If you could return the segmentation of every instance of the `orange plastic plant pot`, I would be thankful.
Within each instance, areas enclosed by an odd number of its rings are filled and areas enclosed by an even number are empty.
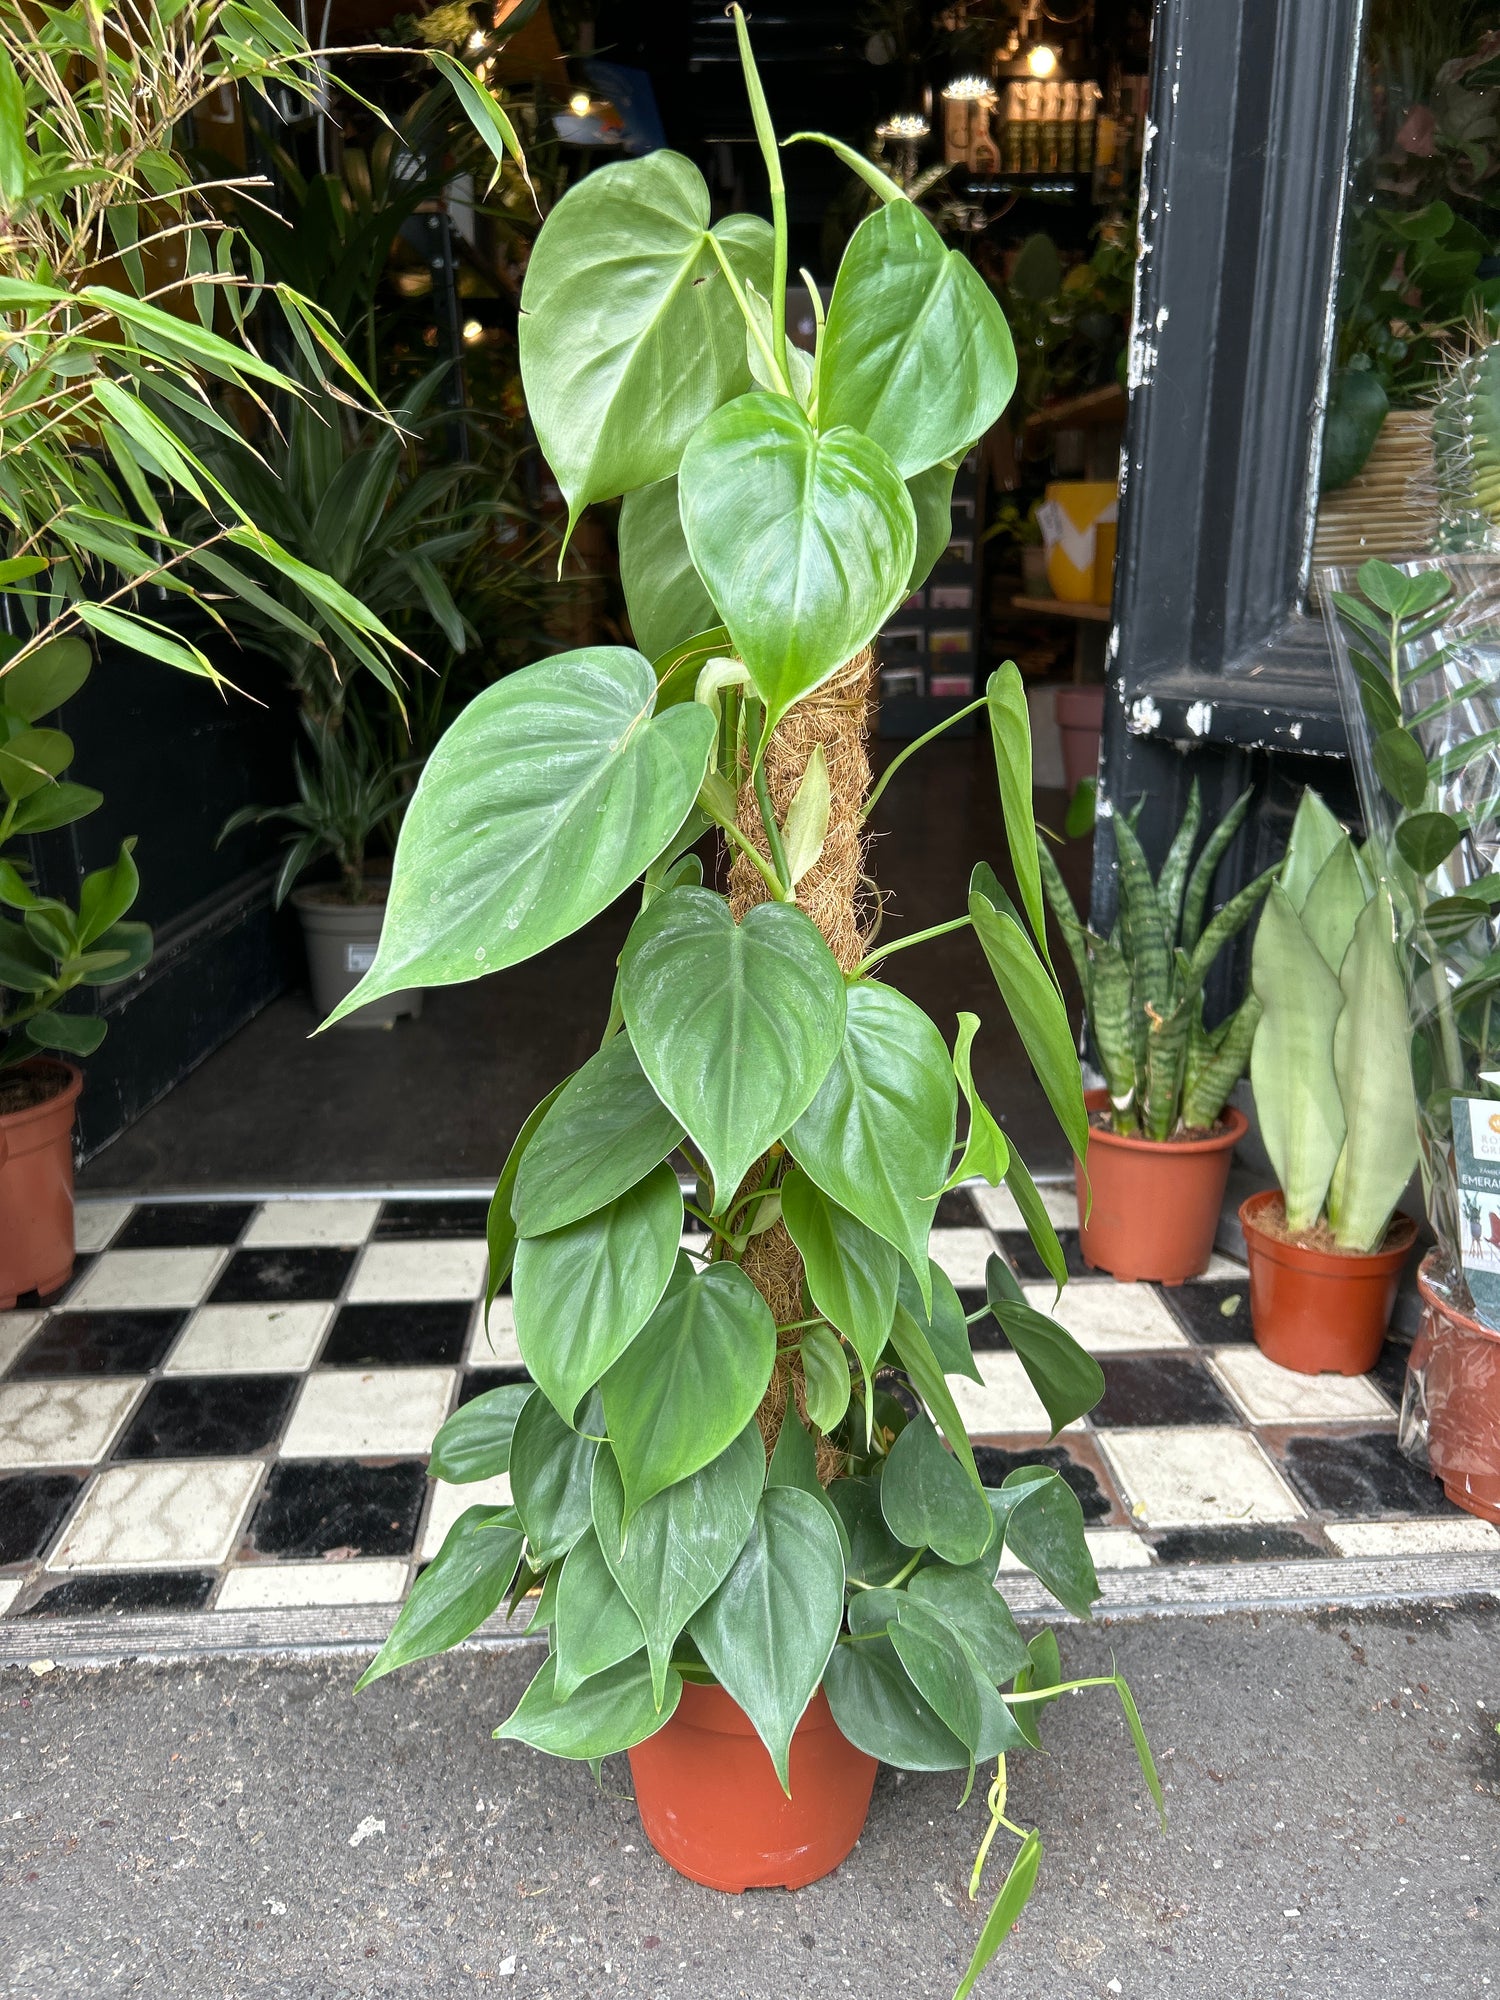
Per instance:
[[[1086,1169],[1075,1166],[1082,1256],[1087,1264],[1127,1282],[1146,1281],[1175,1286],[1202,1274],[1210,1261],[1234,1147],[1249,1123],[1240,1111],[1226,1107],[1223,1128],[1203,1138],[1156,1141],[1091,1128]],[[1086,1091],[1085,1101],[1090,1113],[1109,1107],[1107,1090]]]
[[[1351,1377],[1368,1373],[1378,1360],[1393,1309],[1403,1266],[1415,1239],[1416,1225],[1405,1215],[1394,1217],[1391,1247],[1362,1255],[1326,1251],[1280,1240],[1259,1227],[1259,1218],[1283,1199],[1274,1188],[1248,1198],[1238,1210],[1246,1241],[1253,1334],[1260,1349],[1278,1365],[1303,1374],[1335,1373]]]
[[[819,1688],[793,1735],[789,1759],[790,1799],[783,1793],[770,1758],[744,1712],[721,1687],[687,1683],[675,1712],[664,1728],[628,1752],[642,1826],[653,1847],[679,1872],[705,1886],[735,1894],[754,1887],[800,1888],[834,1871],[856,1845],[867,1815],[878,1761],[855,1748],[836,1726],[824,1692]]]
[[[58,1289],[72,1273],[74,1252],[73,1164],[71,1136],[75,1105],[82,1083],[82,1073],[73,1065],[50,1061],[26,1066],[20,1073],[52,1072],[62,1086],[43,1102],[0,1116],[0,1311],[13,1307],[18,1296],[33,1289],[45,1294]]]
[[[1450,1500],[1475,1515],[1500,1526],[1500,1333],[1454,1307],[1429,1283],[1429,1268],[1440,1255],[1434,1250],[1419,1269],[1418,1284],[1423,1303],[1422,1327],[1411,1353],[1411,1370],[1420,1370],[1425,1385],[1429,1462]]]

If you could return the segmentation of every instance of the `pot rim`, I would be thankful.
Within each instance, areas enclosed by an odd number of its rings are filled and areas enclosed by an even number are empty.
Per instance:
[[[1422,1259],[1417,1272],[1418,1289],[1425,1303],[1447,1320],[1456,1323],[1467,1333],[1474,1337],[1500,1343],[1500,1331],[1486,1325],[1436,1293],[1428,1276],[1428,1265],[1435,1262],[1441,1255],[1440,1246],[1434,1245]]]
[[[366,888],[374,888],[380,891],[378,899],[352,904],[338,896],[324,893],[337,885],[326,883],[307,884],[292,888],[289,899],[297,910],[329,911],[364,916],[383,916],[389,896],[390,880],[389,876],[372,878],[367,874],[364,879]]]
[[[1253,1237],[1256,1252],[1284,1266],[1331,1278],[1342,1273],[1354,1278],[1401,1268],[1410,1253],[1417,1235],[1417,1222],[1403,1211],[1396,1210],[1388,1227],[1405,1224],[1402,1242],[1391,1247],[1362,1253],[1328,1251],[1275,1238],[1258,1225],[1259,1212],[1272,1201],[1285,1200],[1279,1188],[1263,1189],[1243,1200],[1237,1212],[1249,1249]]]
[[[1179,1137],[1157,1140],[1090,1127],[1088,1138],[1090,1148],[1097,1144],[1116,1149],[1158,1155],[1168,1152],[1189,1154],[1210,1153],[1232,1149],[1248,1131],[1248,1117],[1236,1107],[1226,1104],[1222,1115],[1227,1122],[1227,1129],[1196,1138]],[[1108,1108],[1111,1101],[1108,1089],[1085,1090],[1084,1096],[1085,1106],[1090,1112]]]
[[[0,1125],[8,1131],[20,1130],[31,1124],[44,1121],[64,1107],[71,1109],[81,1090],[84,1079],[80,1067],[62,1058],[40,1055],[17,1067],[22,1074],[40,1068],[61,1072],[64,1079],[62,1088],[40,1102],[10,1113],[0,1113]]]
[[[720,1683],[684,1680],[682,1695],[671,1719],[712,1734],[759,1737],[751,1718]],[[797,1724],[797,1732],[838,1728],[824,1689],[820,1681]]]

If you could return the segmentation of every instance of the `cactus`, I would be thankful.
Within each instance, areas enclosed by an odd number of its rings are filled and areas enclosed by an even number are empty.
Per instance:
[[[1500,554],[1500,342],[1488,342],[1455,363],[1439,389],[1433,405],[1433,440],[1439,519],[1434,548],[1443,553]]]

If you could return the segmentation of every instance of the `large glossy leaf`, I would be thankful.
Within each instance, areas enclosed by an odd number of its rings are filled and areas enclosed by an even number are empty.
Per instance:
[[[1016,380],[1016,357],[1009,330],[993,292],[963,252],[949,249],[921,211],[910,201],[892,201],[865,219],[851,239],[839,269],[822,344],[819,368],[819,418],[824,427],[848,424],[883,445],[906,478],[962,451],[991,427],[1009,402]]]
[[[446,732],[423,771],[403,821],[376,962],[330,1019],[337,1020],[361,1003],[407,986],[458,983],[519,962],[574,931],[608,905],[664,848],[687,818],[705,773],[714,733],[712,716],[693,702],[654,715],[656,680],[648,661],[629,648],[597,647],[563,655],[508,676],[480,694]]]
[[[701,1469],[728,1447],[751,1419],[767,1387],[775,1360],[776,1327],[766,1303],[739,1265],[717,1262],[668,1295],[642,1331],[602,1381],[602,1396],[608,1432],[623,1482],[629,1519],[652,1497]]]
[[[792,1168],[781,1183],[782,1218],[803,1260],[807,1288],[815,1307],[850,1341],[865,1373],[868,1403],[872,1374],[887,1340],[896,1301],[899,1260],[896,1248],[831,1199],[799,1168]]]
[[[936,1028],[920,1008],[893,989],[866,979],[849,987],[844,1043],[814,1098],[788,1134],[788,1144],[797,1162],[824,1193],[901,1252],[916,1277],[925,1305],[930,1304],[927,1244],[936,1196],[946,1179],[955,1137],[956,1088],[948,1052]]]
[[[518,1230],[528,1238],[553,1231],[593,1213],[637,1185],[672,1152],[683,1136],[683,1126],[662,1104],[645,1075],[627,1035],[615,1034],[565,1085],[531,1137],[515,1174],[511,1210]]]
[[[924,585],[953,536],[952,496],[959,459],[955,457],[937,464],[906,480],[907,489],[913,503],[916,525],[916,551],[908,590],[914,592]]]
[[[1074,1153],[1082,1161],[1087,1151],[1088,1123],[1083,1098],[1080,1064],[1064,1004],[1055,982],[1016,918],[1007,910],[998,908],[977,888],[969,895],[969,914],[1001,996],[1021,1038],[1025,1052]]]
[[[1093,1408],[1105,1392],[1105,1379],[1099,1364],[1064,1327],[1019,1296],[1008,1268],[997,1255],[989,1257],[986,1269],[986,1285],[989,1308],[1009,1339],[1050,1418],[1054,1435]]]
[[[465,1511],[450,1529],[438,1554],[418,1577],[383,1647],[356,1685],[356,1692],[394,1669],[448,1649],[470,1635],[497,1608],[518,1568],[523,1540],[512,1510],[478,1505]]]
[[[673,474],[686,442],[713,408],[749,386],[744,322],[709,238],[709,192],[697,168],[681,155],[661,149],[639,159],[607,164],[577,182],[551,212],[530,254],[522,296],[520,359],[529,415],[570,509],[570,526],[588,502],[631,491]],[[732,216],[713,232],[736,271],[768,292],[772,233],[758,217]]]
[[[595,1436],[581,1435],[566,1425],[544,1395],[532,1394],[518,1416],[511,1443],[510,1476],[515,1507],[526,1533],[528,1562],[539,1572],[570,1549],[591,1524],[591,1470],[598,1447]]]
[[[718,623],[718,614],[691,560],[680,519],[676,475],[625,494],[617,527],[620,576],[636,644],[653,662],[671,649]]]
[[[620,997],[633,1046],[657,1094],[683,1124],[714,1175],[716,1207],[723,1210],[753,1162],[806,1108],[830,1069],[845,1030],[845,985],[837,963],[810,918],[789,904],[756,904],[737,925],[724,899],[708,889],[685,887],[658,896],[634,923],[621,960]]]
[[[59,636],[45,642],[0,676],[0,703],[30,724],[56,709],[78,692],[90,673],[92,655],[87,643],[75,636]]]
[[[667,1289],[677,1257],[683,1218],[682,1196],[674,1170],[664,1161],[636,1186],[591,1215],[545,1235],[522,1237],[516,1249],[512,1286],[517,1341],[528,1370],[561,1416],[571,1423],[580,1400],[641,1334]]]
[[[849,1579],[871,1586],[885,1585],[908,1564],[912,1551],[892,1536],[882,1511],[878,1476],[836,1479],[827,1492],[844,1526],[849,1545],[847,1567]]]
[[[917,1570],[906,1586],[908,1594],[949,1620],[965,1637],[980,1666],[993,1685],[1009,1681],[1029,1663],[1027,1648],[999,1591],[975,1568],[936,1563]]]
[[[824,1686],[836,1722],[844,1735],[861,1750],[900,1769],[920,1771],[963,1769],[971,1762],[968,1752],[915,1687],[888,1637],[880,1633],[838,1644],[825,1669]]]
[[[936,1260],[928,1259],[932,1302],[930,1314],[924,1307],[911,1273],[903,1265],[898,1282],[898,1310],[914,1322],[929,1344],[944,1375],[960,1375],[979,1383],[983,1379],[972,1353],[964,1308],[951,1281]]]
[[[557,1664],[554,1688],[558,1701],[564,1701],[581,1682],[620,1663],[643,1649],[646,1640],[639,1620],[620,1590],[604,1558],[595,1530],[591,1526],[572,1547],[561,1567],[553,1624],[554,1648]]]
[[[450,1416],[434,1437],[428,1467],[429,1477],[458,1485],[497,1477],[508,1472],[512,1439],[521,1408],[535,1392],[530,1384],[506,1384],[471,1398]]]
[[[881,1504],[887,1522],[894,1534],[910,1548],[929,1548],[947,1561],[960,1566],[980,1559],[994,1536],[994,1522],[986,1497],[942,1443],[932,1424],[920,1413],[903,1429],[889,1455],[881,1483]]]
[[[1040,1468],[1023,1466],[1007,1476],[1000,1489],[990,1492],[990,1504],[1003,1531],[1005,1547],[1030,1569],[1065,1608],[1081,1619],[1090,1617],[1092,1604],[1099,1594],[1097,1578],[1085,1538],[1082,1511],[1075,1492],[1056,1473],[1040,1478],[1033,1477]]]
[[[917,546],[913,503],[895,466],[879,444],[849,428],[815,430],[791,399],[757,391],[722,407],[701,426],[683,455],[679,476],[681,517],[691,556],[766,705],[768,731],[788,707],[866,645],[907,592]]]
[[[750,1533],[765,1476],[765,1454],[758,1426],[752,1422],[712,1463],[646,1502],[624,1525],[624,1489],[612,1448],[601,1446],[593,1468],[592,1521],[607,1564],[645,1632],[656,1697],[660,1701],[673,1645],[688,1621],[728,1573]]]
[[[841,1627],[845,1574],[838,1535],[825,1510],[810,1494],[780,1486],[763,1493],[749,1537],[725,1580],[691,1621],[690,1633],[717,1680],[748,1714],[771,1757],[783,1790],[790,1794],[787,1765],[792,1734],[821,1680]]]
[[[644,1650],[560,1695],[556,1686],[557,1658],[547,1657],[511,1715],[493,1734],[498,1739],[515,1740],[552,1755],[592,1762],[635,1746],[656,1732],[674,1713],[683,1689],[680,1675],[669,1669],[659,1700],[655,1695]]]
[[[503,1166],[488,1210],[486,1226],[487,1270],[484,1304],[487,1323],[490,1308],[512,1269],[518,1234],[511,1208],[513,1192],[521,1161],[544,1117],[564,1086],[559,1084],[536,1106],[524,1121]]]

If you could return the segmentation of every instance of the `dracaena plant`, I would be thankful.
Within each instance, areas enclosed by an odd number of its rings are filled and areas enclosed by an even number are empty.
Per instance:
[[[1338,1246],[1363,1253],[1379,1248],[1417,1159],[1416,1117],[1410,1080],[1406,997],[1396,952],[1395,918],[1389,891],[1374,880],[1344,829],[1309,787],[1299,803],[1280,878],[1271,885],[1252,951],[1252,989],[1261,1010],[1249,1068],[1261,1133],[1283,1193],[1287,1228],[1305,1233],[1324,1221]]]
[[[1183,819],[1154,880],[1135,828],[1136,813],[1112,818],[1118,868],[1119,915],[1107,939],[1082,924],[1044,840],[1037,840],[1043,885],[1082,985],[1086,1017],[1107,1087],[1115,1131],[1159,1141],[1214,1126],[1247,1061],[1261,1008],[1253,993],[1212,1030],[1204,1022],[1203,987],[1219,951],[1247,922],[1275,876],[1271,869],[1244,887],[1204,923],[1216,871],[1248,808],[1250,793],[1241,794],[1193,858],[1202,827],[1202,805],[1195,779]]]
[[[1034,1186],[971,1081],[972,1015],[953,1039],[877,973],[912,938],[871,949],[862,885],[870,638],[943,547],[953,465],[1004,408],[1015,382],[1010,335],[988,290],[891,182],[848,154],[883,200],[850,241],[813,357],[787,345],[782,162],[736,9],[752,109],[769,171],[774,223],[738,215],[709,228],[709,193],[691,162],[667,151],[600,169],[569,191],[543,226],[526,280],[520,350],[532,417],[571,512],[622,493],[622,568],[638,650],[601,645],[524,668],[475,699],[434,750],[404,820],[378,958],[349,1005],[412,984],[451,984],[519,963],[585,923],[636,883],[640,901],[611,992],[600,987],[601,1048],[530,1114],[504,1166],[489,1217],[489,1298],[509,1278],[517,1341],[535,1387],[501,1388],[464,1406],[437,1437],[432,1470],[459,1482],[509,1472],[513,1504],[471,1508],[420,1580],[366,1680],[461,1641],[500,1603],[536,1587],[550,1653],[499,1735],[589,1761],[641,1742],[670,1720],[685,1679],[717,1680],[747,1712],[785,1786],[791,1734],[820,1684],[847,1737],[898,1767],[961,1771],[1000,1758],[991,1811],[1004,1819],[1004,1755],[1034,1742],[1040,1707],[1064,1685],[1050,1632],[1023,1643],[993,1583],[1007,1549],[1080,1616],[1098,1592],[1075,1496],[1050,1468],[1029,1465],[985,1489],[947,1377],[976,1374],[963,1308],[927,1245],[940,1191],[972,1176],[1008,1181],[1060,1283],[1064,1266]],[[1072,1145],[1087,1145],[1079,1071],[1058,986],[1044,954],[1024,690],[1012,666],[985,693],[1020,906],[982,863],[948,929],[971,926]],[[1024,1298],[995,1259],[993,1305],[1059,1428],[1098,1399],[1098,1365]],[[1034,1878],[1040,1840],[1025,1839],[963,1991],[1006,1930]],[[728,894],[706,886],[694,845],[714,826],[724,835]],[[955,1144],[958,1098],[970,1107],[967,1141]]]

